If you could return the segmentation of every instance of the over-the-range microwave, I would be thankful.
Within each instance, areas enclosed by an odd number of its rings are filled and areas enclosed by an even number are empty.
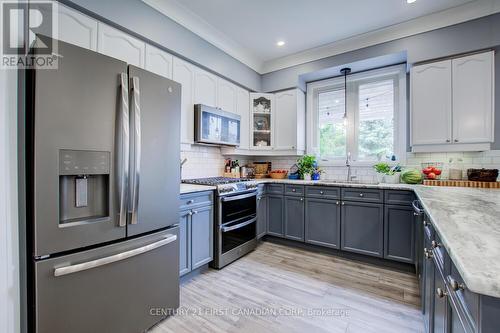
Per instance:
[[[234,146],[238,146],[240,143],[240,126],[241,118],[239,115],[216,108],[201,104],[196,104],[194,108],[195,112],[195,143]]]

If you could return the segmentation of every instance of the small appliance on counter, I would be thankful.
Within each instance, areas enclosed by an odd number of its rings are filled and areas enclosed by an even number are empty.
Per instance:
[[[255,178],[259,179],[266,178],[267,178],[269,174],[272,169],[272,163],[270,162],[255,162],[253,163],[255,170]]]

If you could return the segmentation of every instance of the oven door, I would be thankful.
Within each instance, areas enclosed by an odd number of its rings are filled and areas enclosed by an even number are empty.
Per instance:
[[[218,224],[219,222],[221,240],[220,247],[220,252],[223,254],[244,244],[252,240],[256,239],[256,224],[257,220],[256,203],[256,190],[252,192],[230,196],[220,198],[219,215]]]

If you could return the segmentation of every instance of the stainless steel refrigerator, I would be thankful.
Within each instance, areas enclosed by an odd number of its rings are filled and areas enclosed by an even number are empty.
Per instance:
[[[177,83],[110,57],[63,42],[58,42],[58,70],[29,70],[26,75],[27,191],[27,207],[30,298],[29,310],[32,330],[39,332],[86,332],[141,332],[158,322],[179,305],[178,250],[178,211],[180,172],[178,163],[180,146],[180,87]]]

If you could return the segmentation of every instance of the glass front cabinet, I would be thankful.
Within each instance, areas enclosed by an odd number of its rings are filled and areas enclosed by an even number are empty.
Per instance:
[[[257,149],[261,150],[272,149],[274,145],[274,119],[275,105],[274,94],[252,93],[250,95],[250,108],[251,118],[250,127],[251,139],[250,141],[252,149]]]

